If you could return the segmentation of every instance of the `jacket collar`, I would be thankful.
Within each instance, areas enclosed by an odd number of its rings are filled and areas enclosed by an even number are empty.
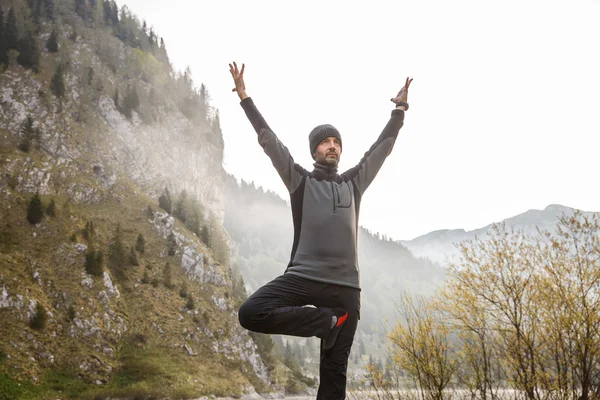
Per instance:
[[[338,168],[337,166],[327,165],[316,162],[314,163],[313,164],[314,168],[313,173],[315,176],[325,179],[331,179],[336,177],[337,175]]]

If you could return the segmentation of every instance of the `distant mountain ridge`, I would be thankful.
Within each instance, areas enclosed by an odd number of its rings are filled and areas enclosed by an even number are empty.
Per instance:
[[[456,246],[461,242],[467,240],[472,240],[476,238],[484,238],[494,223],[491,223],[481,228],[469,231],[462,229],[455,229],[437,230],[418,237],[411,240],[404,240],[398,241],[412,252],[415,257],[419,257],[428,258],[433,261],[445,265],[447,262],[446,255],[450,261],[454,259],[458,256],[459,252]],[[507,218],[496,223],[505,223],[508,228],[512,228],[516,230],[521,230],[526,234],[535,236],[537,227],[543,230],[554,230],[560,216],[565,215],[573,215],[576,209],[558,204],[550,204],[544,210],[532,209],[512,217]],[[586,215],[598,214],[597,212],[581,211]]]

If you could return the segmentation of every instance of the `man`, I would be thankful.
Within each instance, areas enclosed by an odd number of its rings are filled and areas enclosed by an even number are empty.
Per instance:
[[[396,105],[387,124],[379,137],[356,166],[341,174],[337,170],[342,150],[342,137],[334,126],[328,124],[316,126],[309,134],[309,149],[315,161],[313,170],[309,171],[295,163],[287,148],[279,141],[246,92],[243,76],[245,65],[239,70],[235,61],[230,69],[241,105],[257,134],[259,143],[274,165],[290,194],[294,231],[294,237],[290,260],[285,273],[254,292],[239,309],[239,322],[245,328],[254,332],[321,338],[320,369],[320,383],[317,400],[345,399],[347,362],[360,316],[360,292],[357,241],[358,221],[361,198],[391,151],[408,109],[407,94],[412,79],[406,79],[405,85],[391,101]]]

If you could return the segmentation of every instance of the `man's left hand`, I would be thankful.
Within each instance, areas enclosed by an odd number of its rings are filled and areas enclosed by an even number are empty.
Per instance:
[[[408,90],[411,83],[413,79],[407,77],[406,80],[404,87],[400,90],[396,96],[396,97],[390,99],[390,102],[391,101],[395,104],[399,102],[408,102],[407,98],[408,94]]]

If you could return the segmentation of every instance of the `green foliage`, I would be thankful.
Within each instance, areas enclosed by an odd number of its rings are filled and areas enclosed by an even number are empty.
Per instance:
[[[230,250],[229,245],[227,241],[225,231],[223,227],[213,218],[210,223],[209,228],[209,245],[213,251],[217,260],[223,265],[229,265],[229,254]]]
[[[146,216],[151,219],[154,217],[154,212],[151,207],[149,204],[146,210]]]
[[[179,292],[180,297],[185,298],[188,296],[188,292],[187,283],[184,281],[182,284],[182,285]]]
[[[94,221],[89,221],[85,224],[87,225],[82,229],[82,236],[87,240],[88,240],[92,237],[95,236],[95,228],[93,222]]]
[[[170,214],[172,211],[172,202],[171,197],[169,191],[167,187],[166,186],[164,192],[159,198],[159,207],[160,207]]]
[[[18,180],[16,176],[8,174],[5,175],[5,176],[7,184],[12,189],[10,190],[15,190],[15,189],[18,184]]]
[[[46,327],[47,319],[47,312],[43,305],[39,302],[37,302],[35,312],[30,322],[30,327],[35,330],[41,331]]]
[[[8,50],[6,34],[5,30],[4,15],[2,8],[0,6],[0,68],[2,65],[7,66],[8,64]]]
[[[167,240],[168,244],[168,255],[170,256],[174,256],[176,253],[176,247],[177,245],[175,236],[173,232],[171,232],[168,236]]]
[[[17,62],[24,67],[32,69],[35,73],[39,72],[40,53],[39,48],[36,37],[32,31],[28,31],[27,35],[19,40],[17,47],[19,54],[17,58]]]
[[[68,308],[67,313],[67,317],[69,321],[73,321],[76,317],[76,312],[75,307],[71,304]]]
[[[0,253],[9,253],[18,247],[19,243],[17,236],[13,233],[11,228],[6,228],[0,227]]]
[[[141,280],[141,283],[144,284],[148,284],[150,282],[150,278],[147,270],[144,270],[143,276]]]
[[[54,53],[58,52],[59,48],[58,41],[58,37],[57,33],[55,29],[53,29],[46,43],[46,47],[48,51]]]
[[[15,380],[11,378],[5,373],[0,373],[0,400],[4,400],[25,399],[33,398],[33,385],[29,382],[20,382]]]
[[[140,105],[140,102],[136,87],[130,85],[128,91],[124,99],[123,104],[121,111],[128,119],[132,119],[132,111],[135,110],[137,111]]]
[[[137,253],[135,251],[134,247],[131,247],[130,249],[129,262],[132,266],[139,266],[139,261],[137,257]]]
[[[183,222],[185,223],[186,221],[186,211],[187,193],[185,189],[180,193],[180,194],[179,198],[173,211],[173,215],[178,218]]]
[[[205,225],[201,230],[199,237],[205,245],[210,246],[210,235],[209,230],[207,225]]]
[[[88,87],[89,86],[91,86],[93,82],[94,75],[94,71],[93,67],[88,67],[87,80]]]
[[[21,150],[26,153],[28,153],[31,147],[31,142],[29,139],[25,138],[23,138],[17,147]]]
[[[34,225],[40,222],[44,215],[43,206],[38,192],[36,192],[32,198],[29,205],[27,212],[27,218],[30,224]]]
[[[157,277],[153,277],[151,281],[152,286],[155,288],[157,288],[160,282],[160,281]]]
[[[96,251],[93,247],[90,247],[86,253],[85,260],[85,268],[87,273],[94,276],[101,276],[103,272],[103,255],[100,250]]]
[[[22,137],[21,141],[18,146],[22,151],[27,152],[30,150],[32,141],[37,140],[39,146],[39,130],[35,129],[33,125],[34,125],[34,121],[32,117],[28,115],[22,124],[20,131]]]
[[[194,310],[195,308],[195,302],[192,294],[188,293],[187,299],[186,306],[189,310]]]
[[[200,227],[204,222],[204,214],[202,206],[198,200],[189,196],[184,189],[180,194],[173,211],[173,215],[184,223],[187,228],[199,237],[202,235],[202,231]]]
[[[140,233],[137,238],[136,243],[135,249],[142,254],[146,253],[145,252],[145,244],[146,242],[142,234]]]
[[[117,277],[122,280],[125,278],[125,268],[128,260],[125,247],[123,243],[123,238],[120,224],[118,224],[114,232],[113,236],[112,241],[109,246],[109,264],[112,269]]]
[[[268,369],[271,370],[275,367],[276,363],[276,359],[274,353],[273,354],[274,343],[270,335],[265,334],[251,331],[248,331],[249,335],[257,346],[257,350],[262,359],[266,364]]]
[[[46,210],[46,214],[49,216],[54,217],[56,216],[56,204],[53,198],[51,200]]]
[[[70,240],[72,242],[76,242],[77,240],[77,235],[75,232],[71,235]]]
[[[62,65],[63,64],[59,64],[52,78],[50,87],[53,94],[59,98],[63,98],[66,91],[64,80],[64,69]]]
[[[113,100],[115,105],[115,108],[118,110],[120,110],[119,99],[119,91],[117,87],[113,96]]]
[[[170,264],[167,262],[163,270],[163,283],[165,287],[169,289],[172,289],[176,286],[173,284],[172,277],[172,273]]]
[[[19,31],[17,25],[16,17],[13,6],[11,7],[8,14],[5,27],[5,34],[7,49],[9,50],[18,48],[19,38]]]

